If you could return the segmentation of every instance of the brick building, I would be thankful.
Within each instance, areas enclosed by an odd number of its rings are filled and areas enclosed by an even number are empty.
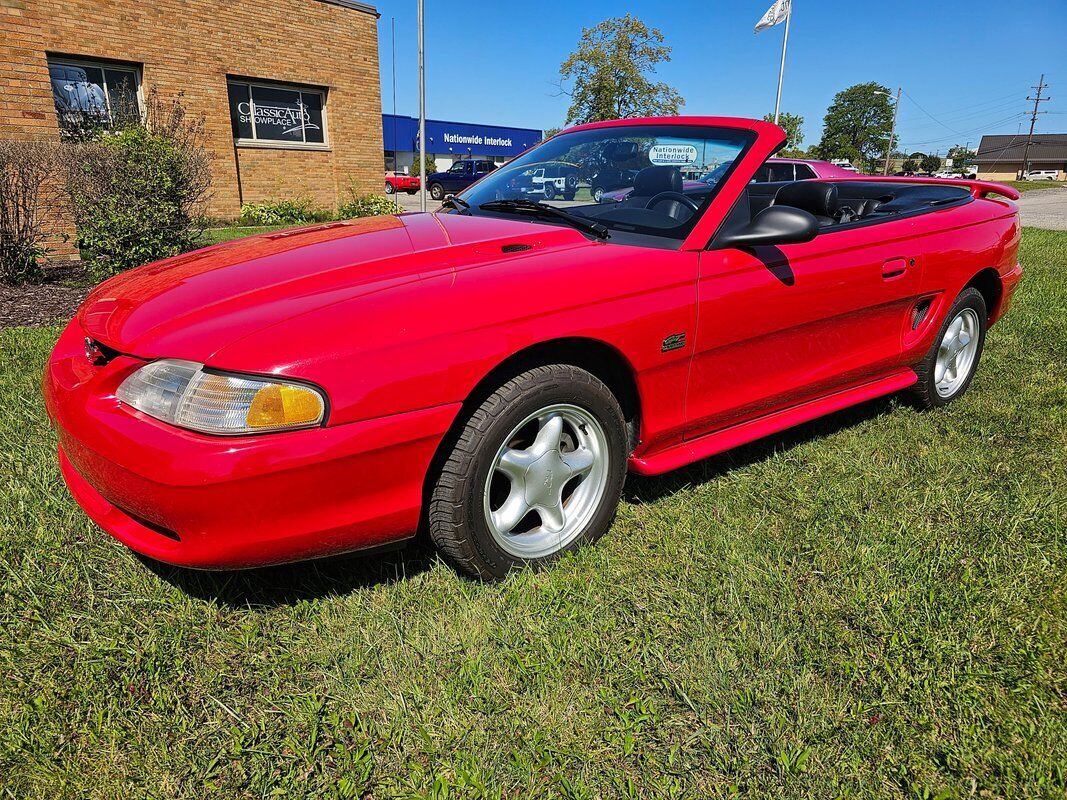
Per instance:
[[[381,191],[383,158],[376,10],[357,0],[234,0],[227,4],[195,0],[0,0],[0,138],[58,138],[62,115],[90,109],[105,113],[119,91],[132,90],[141,100],[154,89],[163,100],[179,97],[190,112],[204,117],[213,178],[210,215],[235,219],[243,203],[308,195],[322,207],[334,207],[350,186],[358,192]]]

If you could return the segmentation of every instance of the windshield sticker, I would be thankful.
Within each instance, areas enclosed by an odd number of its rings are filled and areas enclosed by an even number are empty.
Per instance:
[[[651,147],[648,154],[649,161],[655,165],[681,166],[694,163],[697,158],[697,149],[694,145],[678,144],[658,144]]]

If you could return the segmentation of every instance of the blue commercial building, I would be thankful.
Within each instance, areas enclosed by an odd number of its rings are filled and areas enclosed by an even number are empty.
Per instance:
[[[488,159],[500,164],[512,158],[544,138],[541,130],[507,127],[496,125],[426,119],[426,152],[434,157],[439,170],[448,168],[453,162],[466,158]],[[400,115],[382,114],[386,171],[408,171],[418,151],[418,118]]]

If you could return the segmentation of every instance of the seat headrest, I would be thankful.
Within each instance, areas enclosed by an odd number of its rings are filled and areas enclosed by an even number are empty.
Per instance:
[[[681,192],[683,188],[683,180],[680,172],[676,167],[668,166],[652,166],[643,169],[637,174],[634,180],[634,186],[631,196],[650,197],[665,191]]]
[[[776,194],[773,205],[785,205],[806,211],[818,217],[834,217],[839,209],[839,196],[838,187],[834,184],[808,180],[790,183],[781,187]]]

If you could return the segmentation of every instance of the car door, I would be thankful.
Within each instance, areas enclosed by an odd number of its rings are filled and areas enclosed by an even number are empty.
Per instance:
[[[451,193],[457,192],[467,187],[470,182],[467,178],[470,172],[470,162],[462,161],[454,164],[449,168],[443,181],[446,192]]]
[[[687,437],[698,436],[874,380],[903,368],[903,337],[921,291],[921,260],[909,233],[911,221],[899,221],[823,233],[810,242],[772,247],[711,250],[701,253],[698,286],[698,320],[692,368],[686,400]]]

